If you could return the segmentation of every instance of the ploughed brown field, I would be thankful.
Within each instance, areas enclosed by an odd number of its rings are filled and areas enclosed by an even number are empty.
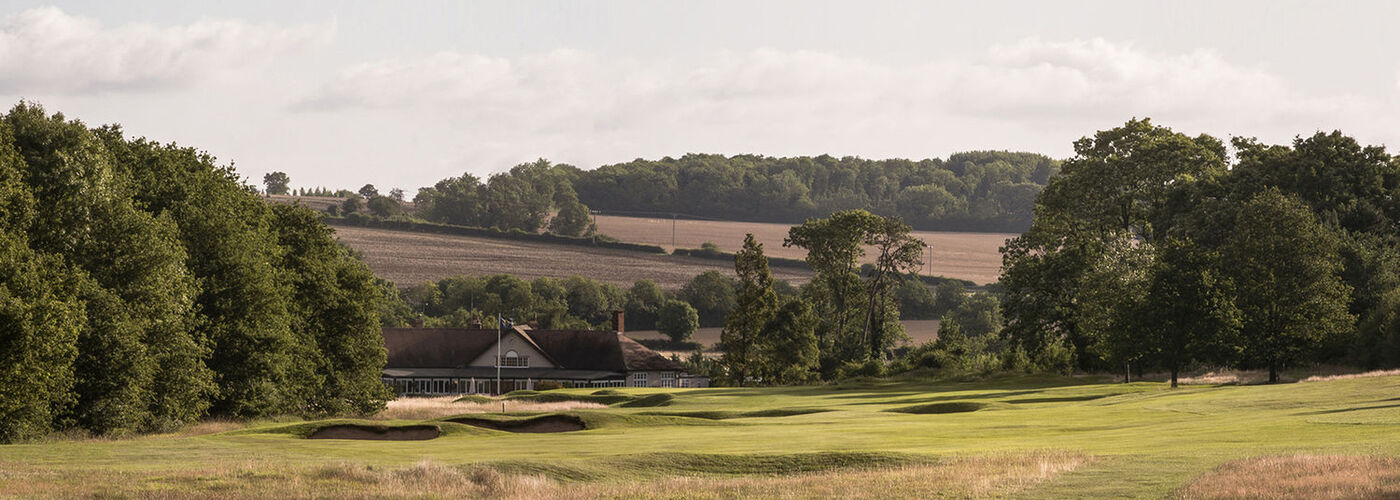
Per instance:
[[[753,233],[758,241],[764,244],[764,251],[768,256],[801,259],[805,258],[805,251],[799,248],[783,248],[782,243],[792,225],[775,223],[681,220],[598,215],[596,219],[598,231],[626,242],[653,244],[671,250],[675,248],[699,248],[704,242],[713,242],[725,251],[732,252],[741,248],[746,233]],[[929,245],[933,253],[932,272],[925,266],[920,273],[970,280],[980,285],[997,281],[1001,264],[1000,248],[1006,240],[1018,235],[1009,233],[980,233],[917,231],[913,234]],[[866,262],[873,262],[873,255],[867,255]],[[675,228],[673,245],[673,223]]]
[[[711,269],[733,275],[733,264],[725,261],[629,251],[511,240],[421,233],[333,225],[338,238],[360,253],[375,274],[402,287],[459,275],[509,274],[525,279],[541,277],[564,278],[575,274],[626,287],[641,279],[650,279],[667,289],[677,289],[697,275]],[[774,278],[798,284],[810,281],[811,272],[773,267]]]

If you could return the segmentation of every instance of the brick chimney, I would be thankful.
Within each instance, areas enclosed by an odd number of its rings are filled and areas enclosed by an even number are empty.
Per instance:
[[[615,310],[613,313],[613,325],[617,333],[621,334],[625,332],[625,312],[622,310]]]

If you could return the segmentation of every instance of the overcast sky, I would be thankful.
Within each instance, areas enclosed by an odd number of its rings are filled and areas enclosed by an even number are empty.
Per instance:
[[[402,187],[409,191],[467,171],[482,176],[540,157],[588,168],[634,159],[704,153],[928,158],[973,149],[1025,150],[1067,158],[1073,140],[1139,116],[1190,134],[1243,135],[1278,143],[1319,130],[1340,129],[1367,143],[1400,147],[1400,2],[995,2],[938,3],[930,2],[385,2],[381,3],[246,1],[205,4],[187,1],[50,3],[0,0],[0,95],[7,107],[25,98],[93,125],[120,122],[129,134],[204,148],[258,184],[266,171],[285,171],[295,187]]]

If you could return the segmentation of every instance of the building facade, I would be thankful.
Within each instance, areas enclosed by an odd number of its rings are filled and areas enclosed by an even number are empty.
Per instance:
[[[389,357],[381,379],[400,395],[499,394],[521,389],[534,390],[542,381],[567,387],[707,387],[708,379],[688,374],[675,362],[629,338],[620,331],[536,330],[521,326],[502,330],[463,328],[384,328],[383,333]]]

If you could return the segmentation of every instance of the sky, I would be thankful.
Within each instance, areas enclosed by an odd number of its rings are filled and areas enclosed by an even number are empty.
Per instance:
[[[446,177],[469,173],[482,177],[540,157],[589,169],[612,163],[697,153],[928,158],[981,149],[1031,151],[1067,159],[1075,139],[1142,117],[1191,135],[1244,136],[1279,144],[1320,131],[1341,130],[1363,142],[1400,149],[1400,2],[1184,1],[1165,2],[1059,1],[896,2],[746,1],[279,2],[275,1],[36,2],[0,0],[0,102],[32,101],[93,126],[118,122],[129,135],[204,149],[258,185],[266,172],[285,171],[296,187],[357,188],[365,183],[412,192]]]

